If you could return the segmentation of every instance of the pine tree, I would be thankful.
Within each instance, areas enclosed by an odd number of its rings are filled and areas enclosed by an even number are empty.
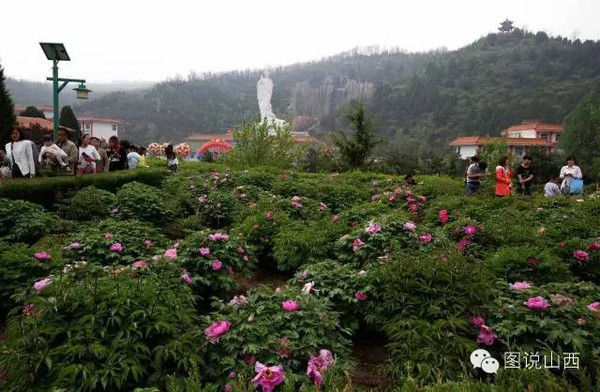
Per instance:
[[[29,117],[38,118],[46,118],[43,112],[39,110],[34,106],[27,106],[25,110],[19,113],[19,116]]]
[[[335,140],[335,145],[339,148],[341,156],[345,164],[350,168],[355,169],[359,169],[367,165],[367,161],[377,143],[374,138],[371,119],[367,117],[365,113],[364,104],[357,101],[351,101],[350,108],[346,118],[355,129],[355,133],[349,138],[344,133],[339,133]]]
[[[9,141],[10,133],[15,125],[16,119],[14,113],[14,105],[12,99],[5,86],[4,70],[0,65],[0,147],[2,147]]]
[[[600,96],[596,93],[591,93],[581,101],[575,109],[565,118],[564,125],[564,130],[561,136],[561,147],[567,154],[575,156],[578,162],[583,165],[590,165],[597,156],[600,146]]]
[[[80,127],[79,123],[71,107],[69,106],[62,107],[59,124],[75,131],[71,133],[70,138],[73,141],[78,141],[81,136]]]

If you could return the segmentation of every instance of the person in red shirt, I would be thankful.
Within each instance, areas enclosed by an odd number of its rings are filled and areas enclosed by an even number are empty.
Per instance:
[[[495,190],[495,196],[510,196],[512,193],[512,187],[511,172],[508,165],[508,156],[504,156],[499,159],[499,163],[495,170],[496,185]]]

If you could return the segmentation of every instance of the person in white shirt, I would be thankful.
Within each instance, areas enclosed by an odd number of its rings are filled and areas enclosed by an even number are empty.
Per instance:
[[[140,162],[141,156],[136,150],[136,147],[133,145],[131,145],[128,152],[127,157],[128,165],[128,169],[133,169],[137,168]]]
[[[12,178],[27,178],[35,176],[35,163],[33,157],[33,153],[30,141],[26,140],[22,131],[18,129],[15,129],[11,132],[10,137],[11,141],[5,145],[6,154],[10,159],[12,170]]]
[[[561,191],[566,192],[564,193],[569,193],[570,184],[572,179],[582,179],[583,177],[580,167],[576,165],[575,157],[569,156],[566,161],[567,161],[567,165],[562,167],[560,171],[560,179],[563,180],[560,187]]]
[[[561,191],[557,183],[561,183],[559,178],[552,178],[551,180],[546,183],[544,187],[544,191],[545,197],[552,197],[556,196],[561,195]]]
[[[56,162],[63,168],[67,171],[71,171],[68,165],[68,155],[56,144],[55,144],[50,136],[44,136],[44,144],[39,153],[38,157],[39,163],[43,163],[44,159],[46,161],[45,164],[50,164],[50,158],[44,158],[46,151],[54,154]]]
[[[77,169],[77,173],[80,175],[94,173],[96,173],[96,161],[101,160],[100,156],[98,152],[94,146],[90,144],[90,134],[86,134],[82,136],[81,143],[79,147],[79,157]]]

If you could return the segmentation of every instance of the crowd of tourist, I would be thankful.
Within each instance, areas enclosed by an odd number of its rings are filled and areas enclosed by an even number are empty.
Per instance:
[[[532,157],[528,155],[524,155],[518,167],[514,170],[509,167],[507,156],[502,156],[499,160],[494,172],[495,184],[495,195],[499,197],[511,196],[515,193],[514,184],[516,184],[517,191],[520,195],[527,196],[531,195],[532,186],[537,178],[532,162]],[[583,174],[574,157],[570,156],[566,159],[566,165],[561,168],[558,176],[549,178],[544,187],[544,195],[547,197],[554,197],[560,195],[579,195],[583,193]],[[488,165],[480,160],[478,156],[471,157],[465,174],[466,188],[466,193],[468,197],[474,195],[481,189],[481,180],[489,175],[486,170]]]
[[[88,134],[84,134],[77,145],[69,139],[69,131],[64,128],[58,128],[56,143],[50,136],[45,136],[41,146],[26,138],[22,130],[14,129],[10,135],[10,141],[5,146],[5,150],[0,150],[0,179],[17,178],[30,178],[40,174],[43,167],[46,167],[60,175],[84,175],[115,171],[135,169],[139,167],[148,167],[146,159],[146,149],[131,144],[126,140],[120,140],[114,135],[108,140],[108,144],[96,137],[92,137]]]

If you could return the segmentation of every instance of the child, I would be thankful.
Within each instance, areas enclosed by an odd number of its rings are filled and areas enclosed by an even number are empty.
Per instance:
[[[178,166],[178,160],[176,155],[174,152],[173,146],[174,145],[170,144],[165,148],[165,152],[167,160],[167,167],[170,172],[175,173],[177,172]]]
[[[138,148],[138,152],[140,156],[139,165],[137,166],[142,167],[149,167],[146,158],[146,148],[141,146],[141,147]]]
[[[410,173],[406,175],[404,179],[408,186],[409,185],[416,185],[416,180],[414,176],[414,174]]]
[[[560,179],[558,178],[551,178],[545,185],[544,189],[545,197],[552,197],[560,195],[561,193],[560,189],[558,185],[560,183]]]
[[[43,157],[45,153],[50,153],[54,154],[59,165],[64,168],[66,172],[70,172],[71,170],[68,166],[67,160],[68,156],[58,145],[53,142],[51,136],[44,136],[43,140],[44,144],[39,153],[38,158],[39,163],[42,163]],[[47,158],[45,164],[49,164],[50,161]]]
[[[128,150],[127,156],[128,168],[131,170],[137,168],[141,159],[141,156],[137,153],[136,149],[137,148],[133,145],[132,144]]]

